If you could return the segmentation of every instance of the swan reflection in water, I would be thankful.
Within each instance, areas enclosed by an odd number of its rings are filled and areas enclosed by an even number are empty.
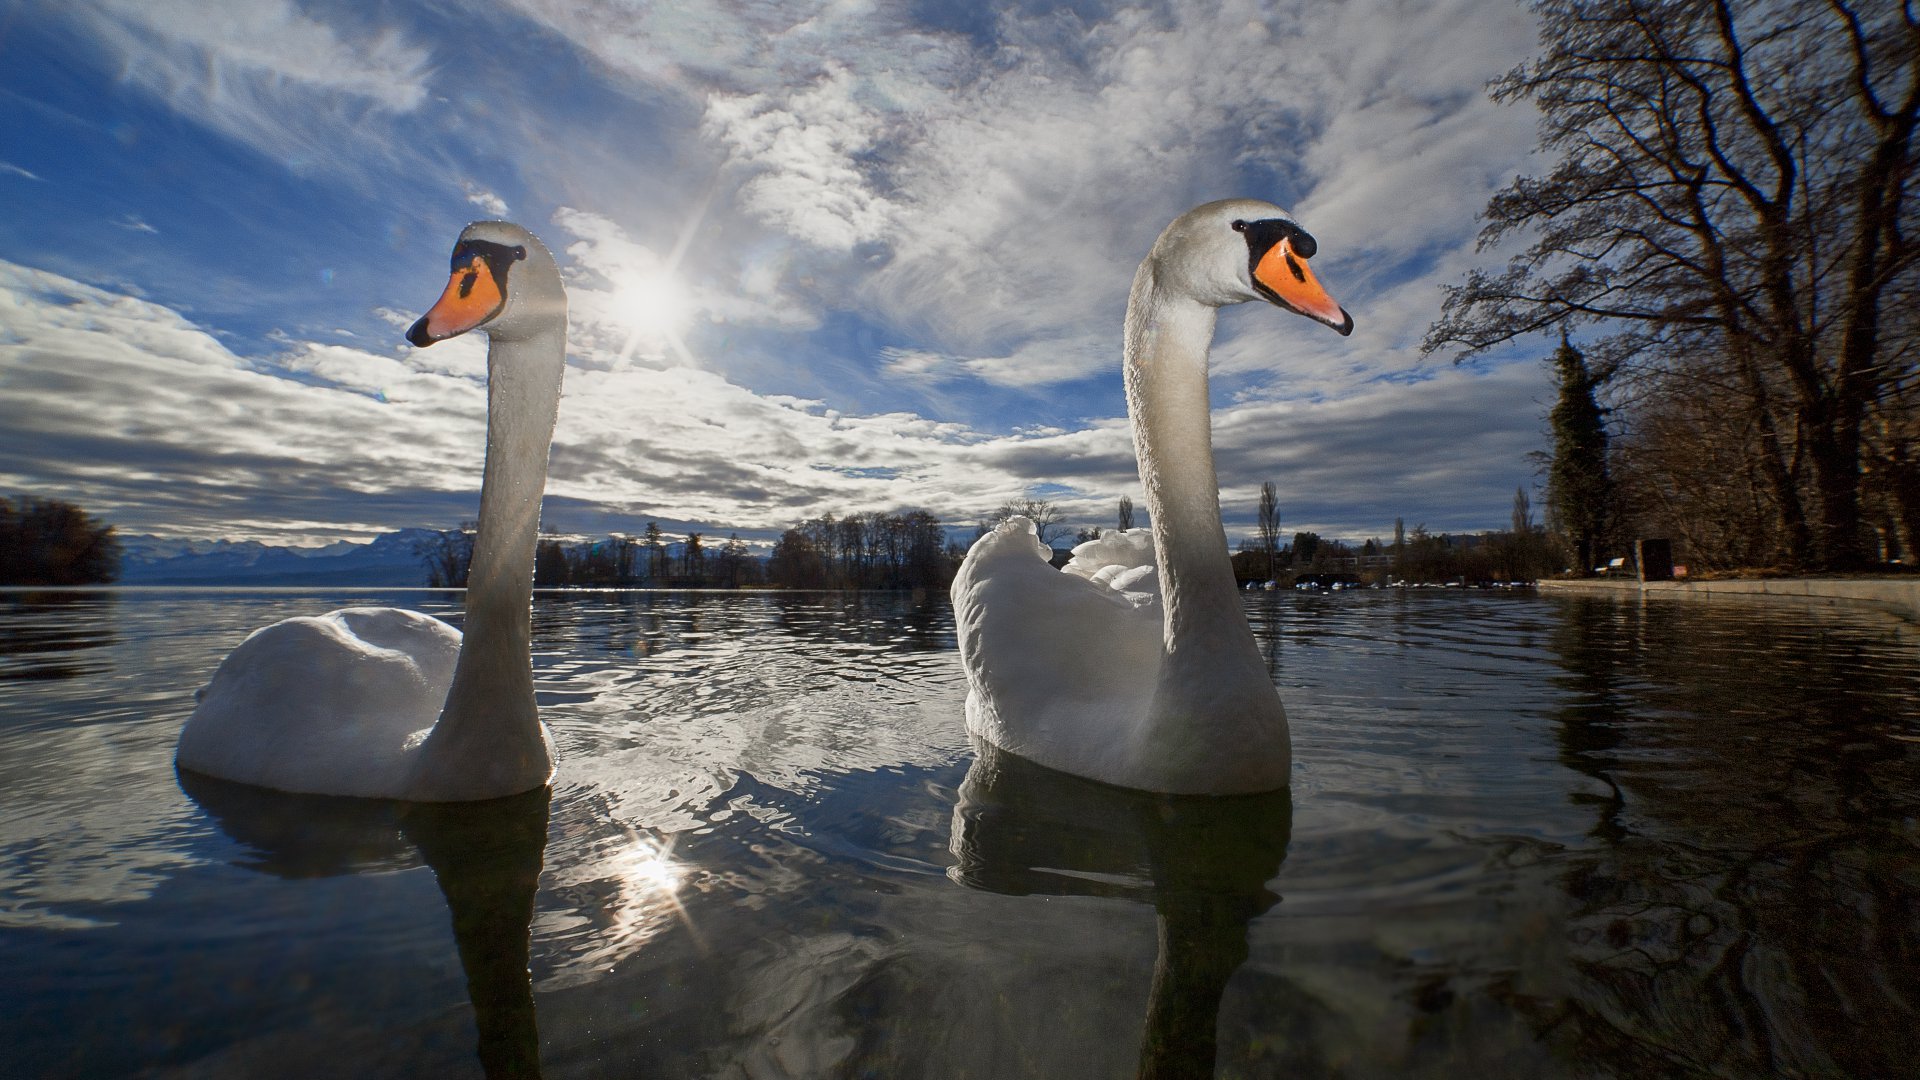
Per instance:
[[[538,1038],[529,966],[530,928],[547,837],[550,791],[544,788],[500,799],[466,803],[416,803],[291,794],[240,784],[181,770],[178,775],[182,789],[227,835],[249,851],[241,866],[286,878],[310,878],[407,867],[423,860],[433,871],[447,904],[476,1022],[479,1059],[488,1078],[539,1077]]]
[[[1248,924],[1280,901],[1268,885],[1284,862],[1291,832],[1291,792],[1230,796],[1171,796],[1118,788],[1049,770],[975,739],[977,758],[960,788],[953,822],[949,878],[970,888],[1011,895],[1118,897],[1152,904],[1157,914],[1158,945],[1137,1076],[1157,1080],[1213,1076],[1219,1006],[1228,980],[1246,958]]]

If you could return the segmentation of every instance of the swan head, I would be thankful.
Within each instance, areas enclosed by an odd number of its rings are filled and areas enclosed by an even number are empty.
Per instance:
[[[1158,281],[1215,308],[1260,299],[1333,328],[1343,336],[1352,333],[1353,319],[1326,291],[1308,267],[1318,243],[1284,209],[1257,199],[1228,199],[1200,205],[1172,222],[1157,240],[1147,259]]]
[[[517,340],[566,322],[566,296],[556,264],[548,249],[533,234],[517,224],[504,221],[479,221],[466,226],[452,249],[450,279],[438,302],[407,331],[407,341],[420,348],[480,328],[497,340]]]

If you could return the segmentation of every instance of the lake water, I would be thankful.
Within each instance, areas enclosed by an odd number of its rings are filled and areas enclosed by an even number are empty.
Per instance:
[[[1246,603],[1292,717],[1296,763],[1291,793],[1232,799],[1154,798],[1066,778],[968,746],[951,612],[944,599],[894,594],[588,593],[536,597],[536,679],[560,757],[552,792],[462,808],[287,797],[176,775],[171,750],[195,689],[251,627],[348,603],[397,603],[458,619],[458,594],[123,591],[57,596],[0,593],[0,1076],[343,1076],[968,1077],[1913,1076],[1920,1033],[1920,633],[1880,613],[1435,590],[1251,595]]]

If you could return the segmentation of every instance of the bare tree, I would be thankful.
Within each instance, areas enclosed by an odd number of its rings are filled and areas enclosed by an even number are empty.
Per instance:
[[[1274,579],[1281,531],[1276,484],[1269,481],[1262,484],[1258,515],[1258,526],[1261,548],[1264,558],[1266,576],[1268,580]]]
[[[1134,504],[1129,496],[1121,496],[1118,503],[1117,512],[1117,528],[1122,531],[1134,528]]]
[[[693,579],[700,579],[704,572],[704,551],[702,545],[702,534],[698,532],[688,532],[683,544],[683,563],[686,575]]]
[[[618,535],[610,538],[614,582],[623,585],[628,584],[634,579],[637,553],[639,543],[632,536]]]
[[[467,581],[477,529],[477,520],[468,520],[460,523],[456,529],[437,531],[414,543],[413,552],[420,557],[428,572],[428,588],[465,588]]]
[[[1892,372],[1883,395],[1877,402],[1864,435],[1867,445],[1866,494],[1878,503],[1873,512],[1886,558],[1903,558],[1909,565],[1920,561],[1920,297],[1909,296],[1890,311],[1887,340],[1898,344],[1887,360]]]
[[[865,584],[867,564],[866,556],[870,534],[868,514],[856,512],[843,516],[839,521],[835,536],[835,543],[841,566],[842,581],[851,586],[858,587]]]
[[[1764,451],[1757,425],[1745,410],[1726,408],[1727,398],[1709,381],[1667,380],[1659,393],[1645,396],[1630,411],[1632,422],[1618,440],[1619,451],[1612,457],[1615,500],[1624,535],[1673,537],[1696,571],[1771,565],[1783,556],[1774,490],[1759,467]]]
[[[642,544],[648,551],[648,570],[650,578],[663,579],[668,576],[668,554],[663,533],[656,522],[649,522],[645,530]]]
[[[753,578],[753,565],[746,545],[736,533],[732,533],[720,549],[716,559],[717,567],[714,576],[715,583],[726,587],[737,588]]]
[[[1770,485],[1788,558],[1801,565],[1841,569],[1866,560],[1861,514],[1862,433],[1890,384],[1911,372],[1912,354],[1893,351],[1882,318],[1911,300],[1920,253],[1913,147],[1920,114],[1920,22],[1912,3],[1784,0],[1538,0],[1543,54],[1493,84],[1496,101],[1530,100],[1541,110],[1543,148],[1560,156],[1549,176],[1518,178],[1489,202],[1483,247],[1526,232],[1534,242],[1500,273],[1475,272],[1450,292],[1425,346],[1470,354],[1555,326],[1594,324],[1611,335],[1592,345],[1606,364],[1633,363],[1644,373],[1691,379],[1702,357],[1724,366],[1726,407],[1740,410],[1756,432],[1756,467]]]
[[[1033,522],[1040,542],[1051,547],[1051,540],[1066,530],[1067,526],[1058,507],[1048,501],[1031,497],[1025,497],[1000,504],[982,524],[983,529],[989,529],[1000,522],[1017,515],[1026,517]]]
[[[873,512],[851,514],[839,519],[830,514],[805,521],[786,531],[773,547],[767,566],[767,578],[771,584],[787,587],[875,587],[940,588],[950,583],[960,553],[948,556],[946,531],[937,518],[922,509],[897,513]],[[843,525],[848,520],[858,521],[863,532],[859,559],[851,562],[841,557],[847,549],[836,546],[844,534]]]
[[[800,527],[786,530],[774,545],[768,563],[768,577],[774,583],[785,587],[808,588],[821,588],[827,583],[825,560],[811,538]]]
[[[1541,545],[1534,525],[1530,498],[1523,485],[1516,487],[1512,508],[1510,537],[1507,544],[1509,580],[1533,580],[1539,576]]]

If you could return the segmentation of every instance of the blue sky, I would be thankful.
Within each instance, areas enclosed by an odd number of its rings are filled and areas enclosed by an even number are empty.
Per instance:
[[[1469,1],[1162,5],[543,1],[459,5],[268,0],[28,0],[0,20],[0,491],[68,497],[131,533],[313,544],[472,516],[484,435],[483,339],[410,350],[400,334],[443,285],[446,251],[466,220],[506,215],[546,238],[567,273],[575,320],[545,517],[560,532],[735,530],[760,539],[815,513],[925,507],[956,526],[1028,491],[1056,500],[1076,524],[1110,525],[1119,496],[1139,497],[1119,380],[1120,323],[1134,267],[1164,223],[1198,201],[1245,194],[1287,205],[1318,240],[1317,276],[1356,318],[1351,338],[1268,307],[1226,311],[1213,352],[1215,436],[1230,536],[1249,534],[1261,481],[1279,485],[1284,529],[1385,537],[1397,515],[1440,531],[1500,527],[1542,441],[1548,342],[1458,366],[1417,354],[1445,283],[1502,254],[1475,252],[1476,215],[1494,189],[1529,166],[1534,117],[1485,101],[1484,83],[1530,55],[1535,29],[1520,6]]]

